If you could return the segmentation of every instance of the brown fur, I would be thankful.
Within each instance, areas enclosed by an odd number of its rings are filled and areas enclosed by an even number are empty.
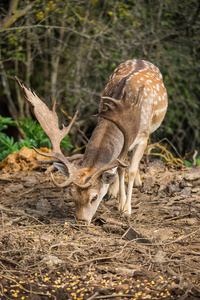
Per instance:
[[[82,163],[79,166],[69,162],[64,156],[60,149],[60,142],[69,131],[77,115],[75,115],[68,127],[64,127],[60,131],[54,105],[53,112],[49,111],[46,105],[33,93],[17,80],[24,93],[26,100],[33,106],[35,115],[52,142],[53,150],[50,155],[63,163],[54,164],[60,171],[68,176],[67,180],[63,183],[59,184],[52,178],[55,184],[60,187],[71,185],[71,192],[75,203],[76,211],[76,218],[89,224],[100,202],[107,192],[110,184],[116,177],[113,167],[118,167],[119,183],[119,203],[118,210],[127,214],[131,214],[131,207],[132,189],[134,184],[141,185],[141,182],[138,169],[139,163],[143,155],[150,133],[154,132],[160,125],[165,115],[167,108],[167,94],[163,83],[162,76],[158,68],[149,62],[141,60],[128,60],[118,66],[110,77],[108,83],[103,91],[99,109],[99,120],[97,125],[93,132],[86,149]],[[128,183],[127,192],[125,191],[123,162],[128,151],[132,151],[130,165],[128,171]],[[118,193],[115,188],[115,195]]]

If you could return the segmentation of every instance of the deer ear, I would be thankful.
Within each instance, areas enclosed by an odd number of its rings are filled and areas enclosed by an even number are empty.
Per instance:
[[[53,164],[55,167],[56,168],[63,174],[69,176],[69,173],[67,168],[64,164],[55,162]]]
[[[106,184],[110,184],[114,181],[117,176],[115,173],[105,172],[101,175],[101,178],[102,182]]]

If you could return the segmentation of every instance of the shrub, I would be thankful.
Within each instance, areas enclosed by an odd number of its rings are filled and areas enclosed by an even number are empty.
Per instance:
[[[10,154],[15,151],[19,151],[23,147],[25,146],[29,148],[33,146],[36,148],[47,147],[51,148],[51,144],[49,139],[43,130],[41,125],[31,119],[21,118],[18,119],[18,124],[10,118],[0,116],[0,163],[4,159]],[[24,132],[25,139],[20,139],[20,141],[14,141],[14,137],[10,137],[4,132],[9,126],[18,126]],[[68,135],[61,141],[61,147],[68,151],[73,147],[70,142],[70,138]]]

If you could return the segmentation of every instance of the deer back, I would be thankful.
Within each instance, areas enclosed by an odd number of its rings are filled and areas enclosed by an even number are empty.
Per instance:
[[[141,86],[144,85],[142,100],[141,117],[139,127],[139,135],[146,133],[149,134],[155,131],[158,127],[162,121],[165,115],[167,108],[167,93],[163,83],[162,75],[157,67],[148,61],[140,60],[129,60],[119,65],[114,71],[110,77],[108,83],[103,91],[102,96],[110,96],[114,88],[126,77],[126,83],[123,87],[122,94],[125,94],[127,99],[133,99],[137,94]],[[102,100],[99,107],[101,108],[103,105]]]

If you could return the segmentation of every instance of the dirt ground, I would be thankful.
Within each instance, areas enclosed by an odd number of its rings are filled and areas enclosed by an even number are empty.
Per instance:
[[[133,188],[132,217],[126,218],[117,212],[117,200],[106,198],[102,201],[93,221],[89,227],[79,226],[74,222],[74,203],[67,195],[66,190],[62,190],[54,186],[46,169],[46,165],[36,165],[33,150],[22,149],[21,154],[16,154],[7,159],[0,167],[0,211],[1,215],[0,248],[0,299],[29,299],[40,300],[55,299],[59,300],[70,299],[186,299],[200,299],[200,167],[184,168],[168,166],[157,160],[141,164],[140,169],[143,185],[141,189]],[[63,179],[62,174],[55,172],[56,180]]]

